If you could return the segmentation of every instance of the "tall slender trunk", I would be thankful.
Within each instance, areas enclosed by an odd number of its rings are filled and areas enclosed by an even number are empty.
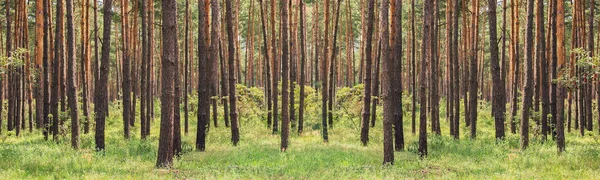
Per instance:
[[[393,77],[400,71],[394,70],[398,68],[397,58],[392,58],[390,55],[390,35],[388,22],[390,2],[389,0],[382,0],[380,6],[380,42],[382,42],[380,48],[381,54],[381,58],[383,62],[383,76],[382,78],[385,82],[382,87],[382,94],[387,97],[383,99],[384,107],[383,132],[384,132],[383,149],[384,153],[383,164],[393,164],[394,162],[393,132],[392,127],[396,117],[394,116],[398,114],[397,109],[398,109],[397,105],[393,104],[398,102],[397,99],[401,98],[401,94],[394,88],[399,86],[393,84],[396,84],[399,77]],[[399,2],[398,1],[394,1],[394,5]],[[393,36],[392,40],[396,40]],[[393,22],[392,25],[396,25]],[[392,9],[396,7],[392,7]]]
[[[71,123],[71,146],[75,149],[79,149],[79,130],[78,107],[77,90],[75,82],[76,73],[75,46],[73,20],[73,0],[66,0],[66,14],[67,20],[66,24],[67,32],[66,38],[67,50],[67,80],[68,102],[70,111]],[[128,124],[125,125],[128,126]]]
[[[266,81],[264,85],[265,85],[267,101],[267,127],[269,128],[271,127],[272,113],[272,99],[271,94],[272,96],[271,89],[271,74],[270,67],[271,69],[269,58],[269,50],[268,52],[269,47],[268,45],[267,30],[266,26],[265,9],[268,7],[265,5],[263,5],[263,1],[259,0],[259,6],[261,10],[261,22],[263,41],[263,46],[262,48],[265,59],[265,71]]]
[[[58,140],[59,128],[59,107],[58,105],[60,96],[59,95],[59,86],[60,76],[59,66],[63,61],[64,55],[63,30],[63,24],[64,12],[63,1],[59,0],[56,4],[56,17],[55,38],[54,44],[55,42],[54,56],[52,64],[52,82],[51,93],[52,129],[53,138],[56,142]]]
[[[160,136],[157,162],[156,166],[162,168],[171,167],[173,159],[173,151],[174,111],[174,93],[176,80],[177,62],[177,5],[175,0],[162,0],[162,20],[163,24],[162,28],[163,46],[163,51],[161,59],[162,72],[161,76],[162,78],[161,113]]]
[[[272,84],[271,88],[272,92],[273,109],[272,107],[273,115],[273,120],[272,129],[273,134],[276,134],[278,131],[278,80],[279,79],[277,57],[278,59],[277,51],[277,47],[276,49],[277,44],[275,26],[276,26],[275,17],[276,13],[275,5],[276,1],[272,0],[271,1],[271,47],[271,52],[273,57],[271,61],[272,73]]]
[[[420,113],[419,122],[420,120],[419,131],[419,142],[418,151],[420,157],[424,157],[428,155],[427,140],[427,111],[425,110],[427,99],[427,78],[425,68],[429,66],[429,61],[432,57],[430,53],[433,47],[432,44],[433,38],[431,38],[431,34],[433,34],[432,28],[433,24],[433,0],[425,0],[423,8],[424,15],[423,22],[423,41],[421,45],[421,57],[422,69],[419,77],[420,81],[419,86],[420,95],[420,99],[419,103],[421,108]]]
[[[339,23],[339,12],[341,1],[342,0],[338,0],[337,5],[335,18],[334,23],[333,42],[331,50],[332,51],[330,55],[329,62],[329,82],[328,91],[329,89],[328,95],[329,99],[328,100],[328,125],[329,127],[333,127],[333,103],[335,95],[335,89],[336,85],[334,72],[335,73],[337,72],[336,67],[337,63],[336,58],[337,50],[336,45],[337,47],[337,38]]]
[[[288,17],[288,0],[284,0],[280,2],[281,19],[280,32],[282,44],[282,55],[281,59],[282,67],[282,120],[281,143],[280,149],[283,153],[288,149],[289,130],[290,120],[288,107],[290,102],[288,97],[289,95],[288,89],[289,87],[289,64],[288,59],[289,55],[288,38],[288,24],[289,26]]]
[[[303,0],[299,0],[300,12],[299,11],[300,24],[299,30],[300,36],[300,79],[299,83],[298,83],[300,87],[299,104],[298,130],[298,134],[301,134],[303,132],[304,120],[305,96],[305,92],[306,72],[306,62],[305,41],[304,22],[305,17],[304,13],[305,11],[304,4]]]
[[[363,146],[367,146],[368,140],[369,125],[370,109],[369,107],[371,98],[370,99],[371,91],[371,79],[372,51],[372,41],[373,37],[372,37],[374,26],[374,0],[368,0],[368,9],[367,32],[365,52],[365,71],[364,82],[365,82],[363,98],[362,120],[361,133],[361,141]]]
[[[472,20],[472,45],[471,43],[472,49],[470,65],[470,73],[469,100],[469,109],[468,113],[469,113],[470,134],[472,139],[475,139],[476,135],[477,111],[478,111],[477,106],[478,100],[477,95],[478,97],[478,76],[477,78],[478,70],[478,61],[477,56],[478,40],[479,8],[479,0],[476,0],[472,2],[473,15]]]
[[[236,48],[234,44],[234,39],[235,37],[233,31],[232,5],[232,0],[226,0],[226,16],[227,26],[228,46],[228,51],[229,57],[228,55],[229,75],[229,86],[230,86],[229,90],[230,112],[231,128],[232,138],[232,142],[235,147],[239,140],[238,118],[236,96],[236,91],[235,84],[236,86],[235,67],[235,57]]]
[[[35,55],[35,69],[41,73],[37,75],[37,85],[35,89],[36,97],[35,101],[36,103],[36,128],[38,129],[43,127],[43,115],[44,83],[44,76],[42,67],[43,63],[45,46],[47,42],[45,38],[45,22],[44,24],[45,15],[44,17],[45,10],[44,6],[45,0],[36,0],[36,34],[35,36],[37,40],[36,42]],[[0,102],[3,102],[3,94],[2,96],[3,87],[2,87],[4,83],[0,80]],[[0,118],[0,134],[1,130],[2,118]],[[2,108],[0,108],[0,117],[2,114]],[[9,21],[7,21],[7,25],[10,25]],[[7,46],[9,43],[11,41],[7,41]],[[8,27],[7,30],[8,33]]]
[[[291,128],[295,128],[296,124],[295,109],[295,84],[296,80],[297,50],[297,28],[296,17],[295,13],[297,7],[295,2],[293,0],[289,0],[291,1],[287,8],[288,12],[288,16],[290,20],[288,20],[288,31],[283,32],[289,32],[289,43],[287,51],[291,54],[288,55],[289,73],[289,100],[287,108],[289,108],[289,120],[291,124]],[[288,132],[289,135],[289,129]]]
[[[215,59],[211,58],[211,52],[209,52],[209,48],[211,48],[208,43],[210,38],[208,30],[208,15],[209,13],[207,8],[210,3],[209,0],[198,1],[198,30],[197,34],[198,40],[198,49],[197,53],[198,63],[198,71],[199,75],[198,82],[198,102],[197,121],[196,144],[196,151],[205,151],[207,131],[209,127],[210,119],[211,85],[200,85],[203,83],[211,82],[214,74],[211,68],[212,64]]]
[[[518,12],[519,6],[519,0],[512,0],[511,11],[512,14],[511,19],[511,54],[512,52],[511,61],[511,66],[514,70],[512,74],[511,97],[511,116],[510,114],[511,121],[510,123],[511,133],[516,134],[516,123],[517,123],[515,119],[517,115],[518,104],[518,100],[519,94],[518,95],[519,77],[520,73],[519,71],[520,67],[519,58],[520,60],[519,51],[519,27],[520,29],[519,22]]]
[[[188,90],[189,79],[188,81],[189,73],[189,49],[190,45],[189,40],[190,39],[189,32],[189,0],[186,0],[185,9],[185,37],[184,42],[185,40],[184,49],[184,83],[183,81],[184,86],[183,90],[184,90],[183,96],[184,100],[184,132],[186,135],[188,132],[188,118],[189,120],[188,113]]]
[[[107,92],[108,94],[107,84],[109,72],[110,45],[110,41],[112,18],[112,0],[107,0],[103,2],[103,11],[104,15],[103,24],[103,30],[102,53],[101,62],[98,74],[99,76],[95,92],[96,99],[95,103],[97,107],[95,109],[95,124],[96,122],[95,134],[96,150],[100,151],[104,150],[105,146],[105,121],[107,114],[106,110],[107,110],[108,103]]]
[[[210,83],[211,92],[210,96],[212,96],[212,103],[213,117],[214,127],[218,127],[217,114],[217,107],[218,87],[218,67],[219,61],[220,49],[219,45],[221,37],[219,31],[221,28],[220,19],[220,5],[218,0],[210,0],[211,12],[210,39],[210,45],[209,49],[210,53],[210,63],[208,64],[211,70]]]
[[[452,83],[453,88],[452,97],[452,108],[450,111],[454,114],[450,117],[453,118],[452,125],[454,130],[452,134],[455,139],[459,139],[460,135],[460,126],[459,128],[460,120],[460,96],[459,98],[460,90],[459,84],[460,79],[459,70],[460,72],[459,65],[459,55],[458,51],[459,47],[458,41],[459,37],[459,20],[460,12],[462,5],[462,1],[458,0],[454,5],[453,15],[453,31],[452,40],[453,44],[452,48],[452,70],[453,74]]]
[[[504,131],[504,127],[505,115],[504,116],[505,105],[503,101],[505,96],[504,91],[504,86],[502,80],[501,68],[498,57],[498,44],[492,43],[490,45],[491,62],[491,66],[493,86],[493,96],[492,100],[493,108],[493,115],[495,122],[495,139],[503,139],[505,135]],[[498,42],[497,41],[496,10],[497,0],[488,0],[488,10],[489,32],[490,42]],[[502,37],[503,41],[503,47],[504,45],[504,37]]]
[[[405,143],[404,142],[403,117],[403,110],[402,97],[403,93],[402,86],[402,56],[403,58],[402,49],[402,0],[393,0],[392,11],[392,21],[391,32],[392,43],[390,48],[393,52],[387,60],[392,62],[389,66],[386,64],[382,66],[385,68],[390,68],[389,73],[388,80],[382,79],[383,84],[382,89],[382,93],[389,97],[389,101],[392,105],[386,105],[388,98],[383,98],[384,106],[384,115],[386,112],[385,107],[390,107],[390,111],[394,113],[391,120],[393,128],[395,148],[396,151],[400,151],[404,150]],[[390,89],[386,93],[385,89],[386,83]],[[383,76],[386,76],[385,71]],[[384,116],[384,123],[386,120]]]
[[[129,139],[130,133],[130,126],[131,116],[130,118],[131,112],[131,85],[130,87],[131,82],[130,73],[131,75],[130,66],[129,49],[128,44],[129,44],[127,31],[128,23],[128,1],[121,0],[121,13],[122,19],[121,17],[122,22],[121,26],[122,30],[122,42],[121,40],[122,48],[123,63],[122,70],[123,77],[122,80],[122,94],[123,98],[122,100],[123,106],[123,110],[122,114],[123,118],[124,134],[125,139]]]
[[[557,46],[558,68],[559,72],[562,72],[558,75],[564,75],[562,71],[564,67],[565,59],[565,53],[564,30],[565,32],[564,2],[555,0],[557,9],[556,10],[557,17],[556,18],[557,41],[556,48]],[[557,103],[557,109],[559,109],[557,120],[556,128],[557,134],[557,139],[556,139],[558,151],[559,153],[565,151],[565,145],[564,122],[564,96],[565,88],[559,85],[557,88],[558,90],[558,97],[559,101]],[[600,98],[600,96],[597,97]]]
[[[145,139],[148,135],[146,131],[148,124],[146,112],[147,108],[147,87],[148,89],[147,83],[148,83],[146,78],[148,75],[147,71],[148,61],[148,37],[147,32],[148,30],[147,25],[148,19],[147,21],[146,0],[141,0],[141,33],[142,49],[141,65],[140,69],[141,73],[141,83],[140,92],[141,90],[140,99],[140,121],[141,139]]]
[[[411,122],[411,130],[412,134],[416,134],[416,94],[417,96],[416,87],[416,55],[416,43],[415,36],[416,38],[415,27],[415,5],[414,0],[411,0],[411,62],[412,81],[411,85],[412,89],[412,108],[411,117],[412,115]]]
[[[529,124],[530,110],[532,107],[533,85],[533,66],[532,62],[534,53],[533,52],[533,20],[534,0],[528,0],[527,7],[527,14],[526,37],[526,45],[525,50],[526,54],[525,63],[525,83],[523,88],[524,94],[522,102],[521,119],[521,149],[527,149],[529,142]]]
[[[541,99],[541,104],[542,108],[541,113],[541,131],[542,137],[545,141],[548,131],[548,122],[547,118],[549,107],[549,87],[547,73],[548,75],[548,68],[546,56],[545,34],[543,0],[538,0],[536,6],[536,30],[537,39],[536,46],[536,61],[539,65],[540,69],[538,70],[540,75],[538,77],[537,83],[539,83]]]

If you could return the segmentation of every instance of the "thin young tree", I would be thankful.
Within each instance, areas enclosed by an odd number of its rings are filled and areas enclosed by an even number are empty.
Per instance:
[[[328,131],[327,133],[328,121],[327,122],[328,112],[327,104],[328,96],[328,80],[327,76],[328,64],[328,58],[327,54],[328,50],[329,28],[328,24],[329,18],[329,0],[324,0],[324,23],[325,27],[324,32],[324,41],[323,56],[324,58],[321,64],[320,72],[321,74],[321,84],[322,98],[321,103],[322,101],[321,109],[322,117],[322,132],[324,141],[328,143]],[[368,87],[370,86],[365,86]]]
[[[275,4],[276,2],[275,0],[271,0],[271,51],[273,58],[271,59],[272,81],[271,89],[273,106],[272,107],[273,120],[272,125],[272,133],[275,134],[278,132],[278,94],[278,82],[279,76],[278,72],[279,72],[278,68],[279,68],[277,61],[278,57],[277,44],[276,32],[275,30],[276,24],[275,20],[276,12]],[[324,102],[323,106],[326,107]]]
[[[416,89],[416,44],[415,17],[415,5],[414,0],[411,0],[411,60],[412,83],[411,87],[412,91],[412,96],[411,123],[411,130],[412,134],[416,134],[416,98],[417,94]]]
[[[190,48],[189,50],[190,45],[189,40],[190,40],[189,29],[189,23],[190,19],[189,14],[189,0],[186,0],[185,7],[185,27],[184,34],[185,32],[184,55],[184,83],[183,81],[184,86],[183,90],[184,106],[183,104],[184,112],[184,133],[187,134],[188,132],[188,101],[189,79],[188,81],[189,73],[189,54]]]
[[[282,53],[281,57],[282,69],[282,116],[281,141],[281,145],[280,149],[283,153],[287,150],[288,146],[290,118],[289,109],[287,108],[289,105],[289,94],[288,90],[289,86],[289,65],[288,59],[289,55],[288,38],[288,27],[289,23],[288,14],[288,0],[284,0],[280,2],[281,20],[280,29],[280,33],[282,44]]]

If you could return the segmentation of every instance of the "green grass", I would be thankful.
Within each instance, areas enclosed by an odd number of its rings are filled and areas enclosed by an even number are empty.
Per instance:
[[[356,117],[339,115],[331,130],[329,143],[323,143],[320,134],[320,129],[317,108],[309,106],[305,132],[300,136],[292,130],[288,152],[281,153],[279,149],[280,136],[272,135],[265,122],[260,116],[249,116],[247,110],[241,110],[241,142],[236,148],[230,144],[230,130],[224,127],[221,119],[218,129],[211,126],[207,142],[207,152],[197,152],[193,150],[195,139],[195,113],[190,114],[190,134],[184,135],[183,144],[185,154],[176,160],[172,169],[155,169],[159,128],[159,114],[153,122],[151,136],[148,140],[139,140],[139,125],[133,128],[131,140],[123,140],[119,105],[113,105],[107,123],[107,135],[106,150],[102,152],[93,152],[94,142],[93,134],[81,135],[81,150],[71,150],[68,137],[63,138],[60,142],[44,141],[40,131],[25,132],[21,137],[7,136],[6,131],[0,138],[0,179],[425,179],[595,179],[600,176],[600,150],[599,135],[592,133],[582,138],[573,132],[567,134],[567,152],[557,155],[556,144],[551,141],[543,142],[533,133],[530,148],[524,151],[519,150],[519,136],[509,133],[505,141],[497,142],[493,137],[493,122],[488,104],[482,104],[479,111],[478,126],[478,136],[476,140],[470,140],[467,135],[468,129],[461,126],[461,140],[455,140],[448,136],[447,123],[443,115],[441,120],[443,135],[440,137],[429,134],[429,156],[421,160],[417,154],[417,137],[410,132],[410,113],[405,113],[404,126],[406,141],[406,151],[395,153],[395,164],[391,166],[382,166],[382,157],[381,106],[378,110],[378,123],[370,132],[370,144],[364,148],[360,143],[358,121]]]

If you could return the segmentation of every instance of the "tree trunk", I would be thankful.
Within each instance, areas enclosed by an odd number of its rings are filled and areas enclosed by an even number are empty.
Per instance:
[[[183,95],[184,101],[184,132],[187,136],[188,130],[188,93],[189,87],[188,89],[189,79],[188,81],[189,73],[189,49],[190,45],[189,40],[190,40],[189,31],[189,23],[190,19],[189,14],[189,0],[186,0],[185,9],[185,29],[184,60],[184,70],[183,68],[184,74],[184,91]],[[198,7],[201,8],[203,7]]]
[[[265,67],[266,81],[264,85],[265,85],[267,101],[267,127],[269,128],[271,127],[272,117],[272,99],[271,94],[272,96],[271,89],[271,73],[270,68],[269,53],[268,48],[269,50],[267,35],[266,21],[265,14],[266,5],[263,5],[263,4],[262,0],[259,0],[259,6],[261,10],[261,22],[263,41],[263,46],[262,48],[265,59]]]
[[[414,0],[411,0],[411,55],[412,81],[411,85],[412,89],[412,109],[411,116],[412,114],[411,123],[411,131],[413,135],[416,133],[416,94],[417,96],[416,87],[416,41],[415,20],[415,5]]]
[[[511,113],[510,117],[511,121],[510,123],[511,133],[516,134],[516,121],[515,119],[517,115],[518,103],[517,104],[519,94],[517,88],[519,85],[519,74],[520,74],[519,70],[520,66],[519,59],[520,59],[519,52],[519,19],[518,14],[519,4],[519,0],[511,0],[512,5],[511,12],[512,13],[511,24],[511,37],[511,55],[512,53],[511,60],[511,66],[514,70],[512,76],[511,100]]]
[[[211,70],[210,82],[211,94],[208,96],[212,96],[213,116],[214,127],[218,127],[217,114],[217,107],[218,87],[218,67],[220,55],[220,45],[219,47],[221,36],[219,32],[221,28],[220,19],[220,5],[218,0],[210,0],[211,6],[211,13],[210,38],[210,43],[209,51],[210,59],[208,64]],[[209,127],[207,124],[207,128]]]
[[[527,7],[527,14],[526,37],[526,45],[525,50],[526,54],[525,67],[525,83],[523,88],[524,94],[522,102],[521,119],[521,149],[527,149],[529,142],[529,122],[530,110],[532,107],[533,85],[533,63],[532,65],[533,57],[533,20],[534,0],[528,0]]]
[[[459,139],[460,135],[460,126],[459,128],[460,120],[460,96],[459,98],[460,90],[459,84],[460,79],[459,68],[459,55],[458,51],[459,47],[458,41],[459,37],[459,20],[460,12],[462,5],[462,1],[458,0],[454,5],[453,15],[454,15],[452,23],[453,23],[453,31],[452,40],[453,44],[452,48],[452,54],[453,62],[451,62],[453,67],[452,68],[453,75],[452,82],[453,89],[452,96],[452,108],[450,111],[454,114],[450,117],[453,118],[452,125],[454,130],[452,134],[455,139]]]
[[[96,150],[100,151],[104,150],[105,146],[105,141],[104,143],[105,135],[105,119],[107,115],[106,109],[107,110],[108,103],[107,92],[108,94],[107,84],[109,72],[110,44],[110,40],[112,17],[112,0],[107,0],[103,2],[103,11],[104,15],[103,26],[103,30],[102,53],[101,62],[98,75],[99,76],[95,92],[96,99],[95,118],[96,127],[95,130],[95,134]]]
[[[495,139],[503,139],[505,135],[504,130],[505,113],[504,95],[504,86],[502,81],[502,77],[501,70],[498,58],[498,44],[494,43],[490,43],[491,65],[492,76],[493,86],[493,96],[492,100],[493,108],[493,115],[495,122]],[[496,10],[497,0],[488,0],[488,10],[489,32],[490,42],[497,42],[497,31],[496,27],[497,22],[496,19]],[[504,36],[503,39],[503,45],[504,43]]]
[[[329,73],[328,100],[328,125],[329,127],[333,127],[333,103],[335,95],[335,86],[336,88],[335,74],[337,74],[337,65],[336,61],[337,47],[337,36],[339,24],[339,12],[341,1],[342,0],[338,0],[337,5],[334,23],[334,27],[332,41],[331,52],[329,60],[328,59],[329,65]],[[329,51],[329,46],[325,46],[327,47],[326,49],[328,53]]]
[[[402,83],[402,56],[403,58],[402,49],[402,0],[393,0],[392,10],[392,27],[391,25],[392,33],[391,37],[392,39],[392,43],[390,48],[394,54],[390,54],[391,57],[387,57],[392,63],[389,65],[386,64],[382,67],[391,69],[388,69],[390,73],[387,80],[382,79],[384,87],[388,83],[388,87],[387,93],[382,85],[382,93],[386,96],[383,98],[384,104],[384,115],[386,112],[385,107],[390,106],[390,110],[393,114],[391,119],[393,128],[395,148],[396,151],[400,151],[404,150],[405,143],[404,142],[403,117],[403,107],[402,100],[403,96]],[[391,105],[385,105],[388,100]],[[384,116],[384,124],[386,120]],[[383,76],[386,76],[385,71]]]
[[[63,24],[64,12],[63,1],[61,0],[56,2],[56,16],[55,39],[55,48],[53,61],[52,66],[53,70],[52,75],[51,99],[52,123],[52,128],[53,140],[58,141],[60,115],[59,114],[59,90],[60,73],[59,68],[60,65],[63,61],[64,56],[63,29]]]
[[[474,11],[472,19],[472,51],[470,65],[470,73],[469,106],[468,110],[469,115],[470,133],[472,139],[476,139],[476,132],[477,114],[478,108],[477,110],[478,97],[477,99],[478,93],[478,76],[477,78],[478,70],[478,65],[477,52],[478,44],[479,38],[478,40],[479,8],[479,0],[472,1],[472,8]]]
[[[226,15],[227,27],[228,45],[228,49],[229,57],[228,55],[229,75],[229,90],[230,112],[231,128],[232,138],[232,142],[235,147],[239,140],[238,117],[236,102],[236,91],[235,84],[236,86],[235,67],[235,55],[236,49],[234,43],[233,25],[232,10],[232,0],[226,0]]]
[[[131,82],[130,73],[131,75],[130,66],[129,51],[128,44],[129,44],[127,31],[128,23],[128,8],[128,1],[121,0],[122,32],[122,45],[123,67],[122,71],[123,76],[122,81],[122,94],[123,98],[122,100],[123,106],[123,110],[122,114],[123,118],[124,134],[125,139],[129,139],[130,133],[130,126],[131,116],[130,118],[131,110],[131,85],[130,87]]]
[[[296,128],[295,101],[295,84],[296,80],[297,52],[297,19],[295,13],[297,6],[295,2],[291,0],[290,4],[288,4],[288,14],[290,21],[288,22],[289,34],[289,38],[290,42],[287,50],[290,54],[288,55],[289,73],[289,102],[287,108],[289,108],[289,119],[291,124],[291,128]]]
[[[372,59],[372,41],[373,37],[372,36],[374,27],[374,0],[368,0],[368,9],[367,32],[365,52],[365,73],[364,80],[365,84],[364,87],[362,116],[361,137],[361,141],[363,146],[367,146],[368,140],[369,125],[370,109],[369,107],[371,98],[371,75],[372,69],[371,71]]]
[[[392,127],[398,114],[397,110],[399,105],[397,100],[402,97],[400,92],[395,89],[398,77],[396,72],[399,72],[398,67],[397,58],[391,58],[390,53],[389,34],[388,13],[390,2],[389,0],[382,0],[380,7],[380,39],[382,43],[380,48],[381,52],[381,58],[383,62],[383,76],[382,78],[384,82],[382,88],[382,94],[384,106],[383,114],[384,114],[383,124],[384,140],[383,138],[384,153],[383,164],[393,164],[394,162],[393,132]],[[395,0],[394,5],[399,2]],[[395,40],[397,39],[393,38],[391,39]]]
[[[276,45],[277,46],[275,26],[276,26],[275,17],[276,15],[275,10],[275,1],[272,0],[271,3],[271,42],[271,52],[273,57],[271,61],[272,73],[272,84],[271,89],[273,105],[272,107],[273,115],[272,133],[275,134],[278,132],[278,77],[279,79],[278,72],[278,67],[277,58],[278,58]],[[325,107],[325,103],[323,106]]]
[[[76,71],[75,48],[73,20],[73,0],[66,0],[66,6],[67,10],[66,13],[67,20],[66,24],[67,28],[66,42],[67,46],[67,72],[68,102],[70,111],[71,123],[71,144],[74,149],[78,149],[79,145],[79,129],[78,108],[77,89],[75,84]],[[128,126],[128,124],[125,125]]]
[[[537,81],[540,85],[539,84],[540,89],[542,109],[541,116],[541,133],[544,140],[547,138],[548,128],[548,122],[547,118],[549,107],[549,91],[548,78],[547,76],[548,72],[547,68],[548,68],[546,56],[545,33],[544,20],[543,0],[538,0],[536,8],[537,13],[536,18],[537,35],[536,50],[537,55],[536,56],[537,59],[536,62],[539,63],[540,68],[539,73],[540,75]]]
[[[37,82],[38,86],[34,90],[36,94],[36,128],[43,128],[43,114],[44,84],[44,76],[42,67],[45,53],[44,55],[45,46],[47,42],[45,38],[45,24],[44,22],[45,18],[44,14],[45,10],[44,6],[45,0],[36,0],[36,36],[37,42],[36,40],[35,57],[35,68],[40,74],[37,75]],[[3,94],[2,96],[3,83],[4,82],[0,81],[0,102],[3,102]],[[0,134],[1,130],[2,118],[0,118]],[[0,108],[0,117],[2,114],[2,108]],[[7,20],[7,25],[10,25],[9,20]],[[10,41],[7,41],[6,45],[8,45]],[[7,30],[7,36],[9,36],[10,32],[9,34]]]
[[[147,89],[148,87],[147,77],[149,73],[147,73],[148,61],[148,36],[147,32],[148,30],[147,25],[148,19],[147,21],[146,0],[141,0],[141,34],[142,44],[141,70],[141,83],[140,92],[141,90],[140,99],[140,121],[141,139],[146,139],[147,136],[146,127],[150,125],[147,124],[147,117],[148,117],[146,112],[147,108]]]
[[[161,59],[162,72],[161,76],[162,78],[161,113],[160,136],[157,162],[156,166],[160,168],[167,168],[172,166],[173,156],[173,149],[174,107],[174,92],[176,80],[175,78],[177,62],[177,5],[175,0],[162,0],[162,20],[163,24],[162,28],[163,46],[163,51]]]
[[[300,15],[299,13],[300,19],[300,26],[299,30],[300,36],[300,78],[299,84],[300,88],[300,92],[299,99],[300,97],[299,107],[298,130],[298,134],[301,134],[303,131],[304,119],[305,97],[305,87],[304,87],[306,80],[306,63],[305,40],[304,23],[305,19],[304,12],[305,11],[304,4],[303,0],[299,0],[300,6]]]
[[[556,18],[557,42],[556,49],[557,47],[558,65],[558,69],[561,74],[559,75],[564,75],[562,71],[564,67],[565,59],[565,44],[564,40],[565,24],[565,18],[564,2],[562,1],[558,2],[557,0],[553,0],[556,4],[557,9],[556,10],[557,17]],[[556,128],[557,134],[557,140],[556,138],[558,151],[560,153],[565,151],[565,145],[564,122],[564,95],[565,89],[559,85],[558,90],[558,97],[559,101],[557,103],[557,109],[559,109],[557,120]],[[600,98],[600,96],[597,97]]]
[[[85,0],[82,4],[83,19],[82,17],[81,21],[82,27],[81,37],[82,41],[81,50],[82,57],[81,58],[82,62],[81,69],[82,101],[82,106],[84,119],[83,123],[84,127],[88,127],[90,119],[89,114],[89,86],[88,86],[90,75],[89,77],[90,65],[90,52],[89,29],[89,0]],[[88,133],[89,129],[84,128],[84,134]]]
[[[420,113],[419,138],[419,144],[418,148],[419,156],[423,157],[427,156],[428,152],[427,143],[427,113],[426,109],[427,95],[425,92],[427,92],[427,78],[425,68],[428,67],[431,56],[430,52],[433,47],[432,44],[433,38],[431,38],[433,22],[433,0],[425,0],[423,8],[424,15],[423,22],[423,41],[421,45],[421,53],[422,69],[420,72],[420,82],[419,86],[420,96]]]
[[[197,35],[198,39],[198,71],[199,75],[198,82],[198,102],[197,121],[196,144],[196,151],[205,151],[207,131],[209,127],[210,119],[211,85],[199,85],[203,83],[211,83],[213,76],[211,68],[212,64],[215,59],[211,57],[211,52],[208,52],[210,47],[208,43],[209,38],[208,27],[209,26],[207,17],[209,13],[207,8],[210,2],[209,0],[198,1],[198,31]]]
[[[281,60],[282,66],[282,119],[281,144],[280,149],[284,153],[287,149],[288,145],[290,116],[288,107],[290,102],[289,101],[289,94],[288,90],[289,86],[289,64],[288,59],[289,55],[288,38],[288,24],[289,26],[288,17],[288,0],[284,0],[280,2],[281,19],[280,32],[282,44],[282,56]]]

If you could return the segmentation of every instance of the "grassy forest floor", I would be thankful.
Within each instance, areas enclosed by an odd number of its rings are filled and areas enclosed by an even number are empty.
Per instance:
[[[370,132],[370,144],[364,148],[360,142],[358,113],[360,108],[357,101],[348,101],[350,105],[337,111],[335,120],[329,135],[329,144],[321,140],[318,98],[309,94],[304,133],[300,136],[293,129],[288,151],[282,154],[279,149],[280,135],[272,135],[271,130],[266,128],[266,121],[253,105],[244,93],[252,94],[255,90],[241,91],[240,121],[241,141],[237,147],[232,146],[230,140],[230,130],[224,126],[220,114],[218,129],[211,125],[205,152],[194,152],[196,116],[190,111],[190,129],[188,134],[183,136],[183,148],[185,153],[175,161],[173,170],[155,169],[158,140],[160,115],[156,114],[152,124],[151,137],[147,140],[140,140],[138,123],[133,129],[131,140],[123,140],[120,107],[116,102],[111,106],[106,128],[106,151],[94,152],[94,133],[81,135],[81,150],[72,150],[66,135],[58,143],[44,140],[40,131],[26,132],[20,137],[8,136],[6,132],[0,136],[0,179],[189,179],[423,179],[595,179],[600,177],[600,137],[595,133],[589,133],[584,137],[578,136],[574,130],[566,135],[567,151],[559,156],[554,141],[543,142],[534,133],[528,150],[519,151],[519,136],[508,132],[506,140],[498,142],[494,139],[493,120],[490,115],[490,104],[480,104],[478,114],[478,136],[476,140],[470,140],[467,135],[468,129],[461,124],[461,140],[455,140],[449,136],[445,115],[441,116],[442,137],[428,134],[429,156],[420,160],[417,154],[417,136],[411,132],[411,118],[409,109],[405,109],[404,125],[406,144],[406,151],[395,153],[395,164],[391,166],[382,166],[382,148],[381,107],[378,108],[377,124]],[[341,89],[338,95],[342,102],[344,93],[350,93],[353,89]],[[441,106],[441,113],[445,114],[445,109]],[[191,108],[195,107],[192,99]],[[410,102],[408,97],[404,102]]]

